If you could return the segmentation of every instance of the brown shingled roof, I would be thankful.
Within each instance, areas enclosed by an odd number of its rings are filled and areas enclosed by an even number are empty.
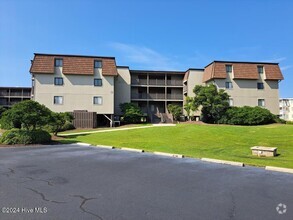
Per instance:
[[[265,79],[268,80],[282,80],[283,76],[279,67],[277,63],[267,63],[245,62],[236,62],[214,61],[206,67],[204,71],[203,82],[206,82],[212,79],[225,79],[227,75],[226,70],[226,65],[231,65],[233,66],[233,70],[234,78],[232,79],[250,79],[255,80],[259,78],[257,66],[262,65],[260,66],[264,66],[265,74],[266,75]]]
[[[265,64],[264,67],[265,70],[266,80],[283,80],[284,78],[281,71],[279,67],[279,65],[275,65]]]
[[[64,55],[42,54],[35,54],[35,56],[31,66],[30,73],[41,73],[54,74],[54,62],[55,58],[63,58],[63,74],[92,75],[94,74],[94,60],[102,60],[102,74],[105,76],[117,76],[118,74],[116,66],[115,58],[111,57],[97,57],[73,55]]]

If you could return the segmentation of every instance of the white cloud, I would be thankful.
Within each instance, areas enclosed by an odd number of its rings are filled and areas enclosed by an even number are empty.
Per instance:
[[[122,58],[128,62],[132,62],[136,64],[141,68],[157,69],[164,70],[174,70],[178,69],[179,65],[178,63],[174,62],[174,59],[172,59],[152,49],[148,48],[144,46],[138,46],[134,45],[115,42],[110,44],[110,47],[121,53]]]

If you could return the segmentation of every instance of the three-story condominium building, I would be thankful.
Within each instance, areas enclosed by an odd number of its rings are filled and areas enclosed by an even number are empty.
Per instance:
[[[189,69],[186,71],[162,71],[132,70],[127,66],[116,66],[116,62],[114,57],[51,54],[45,54],[35,53],[30,70],[33,82],[32,95],[33,99],[45,105],[52,110],[58,112],[70,112],[78,110],[85,110],[91,112],[96,112],[98,116],[110,119],[115,115],[121,115],[119,104],[127,102],[132,102],[139,106],[144,114],[147,115],[152,122],[158,121],[158,118],[168,113],[167,108],[168,104],[176,104],[183,107],[186,96],[194,96],[193,89],[196,85],[206,85],[212,83],[216,85],[219,89],[225,89],[231,97],[230,101],[230,105],[239,106],[261,106],[268,109],[275,114],[279,114],[278,82],[284,78],[277,63],[247,62],[214,61],[202,69]],[[195,112],[194,115],[199,116],[200,112]]]

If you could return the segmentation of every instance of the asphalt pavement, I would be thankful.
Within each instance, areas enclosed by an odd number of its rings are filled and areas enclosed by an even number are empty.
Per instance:
[[[215,219],[241,219],[258,220],[293,219],[293,174],[280,173],[253,167],[236,167],[228,165],[216,164],[188,158],[172,158],[146,153],[140,153],[118,150],[102,149],[94,147],[75,145],[60,145],[0,148],[0,219],[97,219],[148,220]]]

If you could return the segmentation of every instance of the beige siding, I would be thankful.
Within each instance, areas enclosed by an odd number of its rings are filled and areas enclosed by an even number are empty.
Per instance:
[[[265,107],[269,110],[274,114],[279,114],[279,110],[278,105],[279,101],[278,86],[278,81],[266,81],[262,79],[256,80],[229,80],[228,76],[227,79],[214,79],[215,84],[219,89],[223,89],[230,95],[233,100],[234,106],[258,106],[258,99],[265,99]],[[234,84],[232,89],[225,89],[225,82],[227,82],[230,81]],[[264,82],[264,90],[258,90],[257,88],[257,82]]]
[[[196,85],[204,85],[204,83],[202,82],[204,71],[202,70],[188,70],[190,71],[189,74],[187,84],[187,95],[191,97],[194,97],[194,93],[193,90]]]
[[[202,70],[189,70],[189,73],[187,81],[187,96],[192,97],[196,96],[195,95],[193,91],[194,87],[197,85],[205,85],[205,83],[203,83],[203,77],[204,71]],[[201,112],[200,111],[196,111],[191,113],[192,116],[200,116]],[[187,115],[186,111],[184,109],[184,114],[186,114]],[[184,103],[185,105],[185,101],[184,99]]]
[[[131,82],[131,78],[129,70],[127,67],[119,67],[118,69],[117,67],[118,73],[118,77],[115,78],[115,91],[114,95],[115,99],[115,114],[120,116],[121,112],[119,104],[127,102],[128,103],[132,100],[130,99],[131,89],[131,85],[130,87]]]
[[[58,112],[64,112],[76,110],[84,110],[96,112],[99,114],[114,114],[114,76],[102,76],[101,69],[95,69],[94,76],[88,75],[62,75],[62,67],[55,67],[55,74],[34,74],[35,80],[35,94],[34,99],[40,103],[45,105],[53,111]],[[104,99],[102,105],[93,104],[93,96],[100,96]],[[63,77],[64,85],[60,86],[54,85],[54,77]],[[63,96],[63,105],[58,105],[54,104],[54,96]],[[94,78],[102,78],[102,87],[94,86]]]

